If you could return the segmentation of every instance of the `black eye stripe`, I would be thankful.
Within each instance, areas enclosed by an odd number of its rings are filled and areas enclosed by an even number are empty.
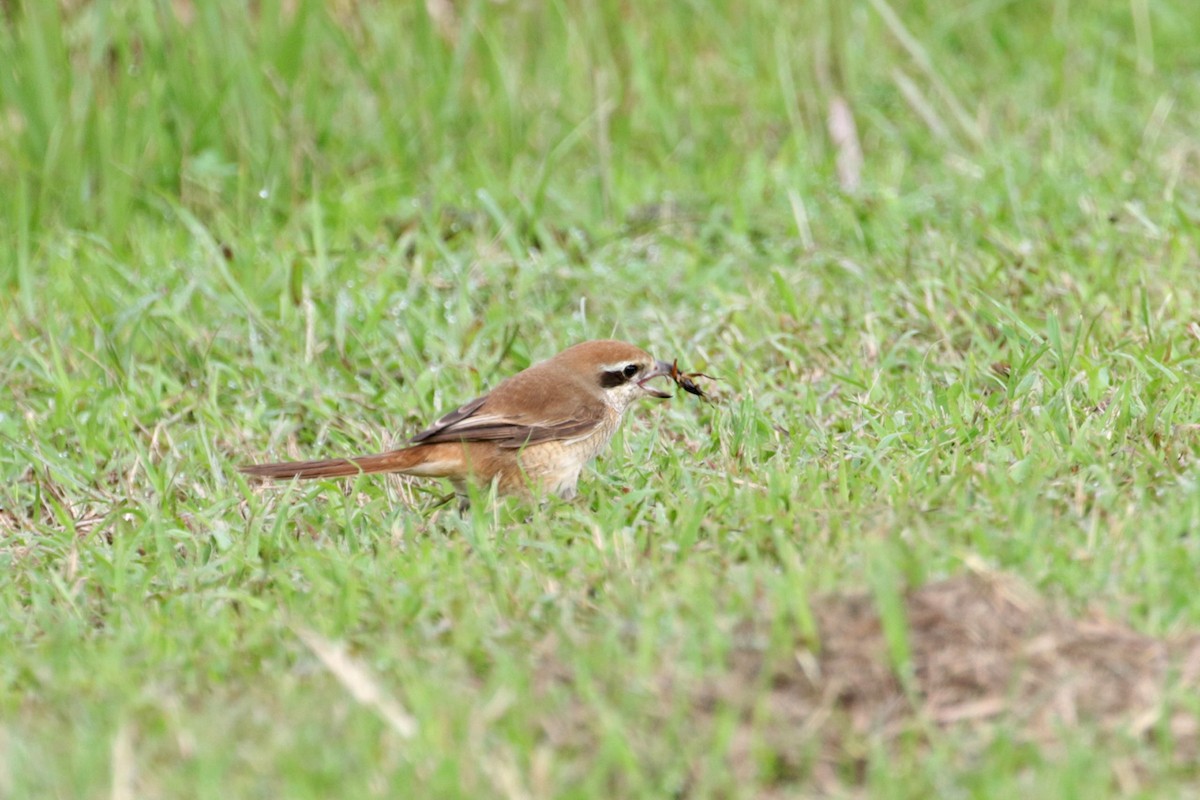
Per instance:
[[[601,373],[600,383],[603,388],[613,388],[624,384],[630,381],[640,370],[639,366],[631,363],[619,370],[613,370],[605,371]]]
[[[602,388],[613,388],[627,383],[629,379],[621,371],[603,371],[600,377],[600,384]]]

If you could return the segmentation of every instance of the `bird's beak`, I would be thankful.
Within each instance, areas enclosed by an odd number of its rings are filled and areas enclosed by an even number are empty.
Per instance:
[[[647,386],[647,383],[657,377],[670,376],[672,373],[672,365],[657,359],[654,368],[638,381],[638,386],[651,396],[664,399],[674,397],[672,395],[654,388]]]

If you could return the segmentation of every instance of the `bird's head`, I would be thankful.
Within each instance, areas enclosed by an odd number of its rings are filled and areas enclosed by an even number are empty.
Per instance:
[[[644,397],[669,398],[673,396],[648,384],[652,379],[671,375],[671,364],[655,359],[642,349],[630,344],[613,340],[595,340],[576,345],[558,354],[553,360],[577,373],[615,409],[622,411],[635,400]]]

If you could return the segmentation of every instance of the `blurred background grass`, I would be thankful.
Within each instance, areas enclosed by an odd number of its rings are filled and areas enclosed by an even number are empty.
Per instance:
[[[122,244],[139,214],[155,217],[166,197],[206,220],[238,227],[293,219],[307,201],[325,196],[368,229],[386,214],[411,214],[410,203],[476,205],[475,192],[487,190],[507,212],[595,224],[619,222],[630,209],[670,194],[725,208],[742,231],[772,208],[786,221],[788,188],[825,195],[834,185],[834,153],[826,128],[833,97],[847,97],[858,121],[866,193],[948,200],[964,185],[994,189],[978,201],[989,214],[1033,224],[1039,208],[1098,180],[1124,199],[1179,183],[1150,163],[1180,145],[1196,93],[1191,14],[1182,4],[1125,2],[972,3],[951,10],[937,3],[906,2],[901,15],[884,3],[684,3],[650,7],[627,3],[323,3],[294,1],[252,4],[126,3],[16,4],[8,9],[0,53],[5,58],[3,179],[13,190],[5,228],[28,239],[47,227],[85,228]],[[1041,181],[1015,180],[1036,170]]]

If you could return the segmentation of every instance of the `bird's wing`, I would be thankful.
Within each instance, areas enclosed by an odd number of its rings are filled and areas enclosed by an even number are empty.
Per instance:
[[[608,410],[602,399],[550,379],[540,380],[538,375],[527,376],[523,373],[520,383],[512,379],[499,385],[489,394],[474,400],[445,415],[410,439],[412,444],[485,441],[492,442],[503,448],[520,448],[535,443],[572,439],[588,435],[603,421]]]

